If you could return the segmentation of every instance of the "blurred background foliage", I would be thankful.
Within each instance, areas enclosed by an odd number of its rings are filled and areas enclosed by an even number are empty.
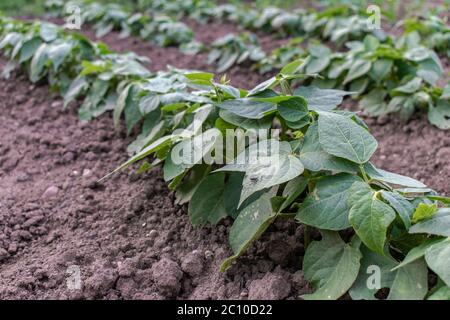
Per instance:
[[[212,2],[221,3],[245,4],[260,8],[270,6],[275,6],[284,8],[301,7],[313,9],[328,8],[334,6],[351,5],[357,8],[363,13],[370,4],[374,4],[379,5],[382,9],[383,15],[391,21],[395,21],[399,16],[407,16],[418,12],[428,2],[425,0],[373,0],[369,1],[365,0],[318,0],[314,1],[310,0],[249,0],[245,1],[239,0],[231,0],[227,1],[217,0],[208,0]],[[45,0],[0,0],[0,10],[7,15],[13,16],[36,15],[40,15],[45,14],[44,6]],[[139,6],[144,6],[153,0],[95,0],[96,2],[111,3],[119,3],[131,7],[139,8]],[[448,11],[450,7],[450,0],[442,0],[440,6],[434,6],[434,11]]]

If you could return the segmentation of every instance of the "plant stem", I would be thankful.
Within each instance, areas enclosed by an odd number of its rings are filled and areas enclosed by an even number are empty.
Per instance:
[[[360,165],[360,170],[364,180],[366,181],[364,182],[370,183],[370,181],[365,170],[363,165],[361,163]]]

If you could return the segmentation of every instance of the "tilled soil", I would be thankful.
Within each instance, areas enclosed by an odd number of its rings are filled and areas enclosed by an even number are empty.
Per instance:
[[[216,227],[193,228],[187,219],[186,208],[174,205],[174,195],[167,189],[158,168],[138,177],[130,168],[101,184],[96,180],[126,160],[126,146],[132,139],[125,137],[124,130],[114,131],[109,115],[87,123],[78,120],[75,107],[63,111],[61,99],[49,96],[49,89],[44,83],[33,87],[23,76],[15,75],[11,80],[0,80],[0,198],[0,299],[161,299],[176,298],[199,299],[297,299],[300,295],[311,291],[300,270],[304,252],[302,227],[292,222],[277,222],[249,249],[247,254],[225,273],[218,272],[221,261],[231,254],[227,241],[231,221],[225,220]],[[380,145],[373,161],[380,167],[420,179],[439,192],[450,195],[450,135],[429,125],[424,115],[419,115],[407,124],[401,124],[394,116],[367,120]],[[164,69],[167,63],[182,68],[212,70],[205,63],[204,56],[183,56],[175,49],[161,49],[134,39],[118,40],[116,33],[101,39],[117,51],[131,50],[152,58],[151,70]],[[230,74],[235,84],[248,88],[263,78],[246,68],[234,68]],[[210,24],[195,32],[203,37],[216,37],[218,30]],[[81,289],[70,289],[73,278],[69,270],[80,270]]]

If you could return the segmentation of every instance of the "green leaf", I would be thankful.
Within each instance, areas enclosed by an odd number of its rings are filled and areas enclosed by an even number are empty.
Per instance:
[[[280,209],[280,211],[281,211],[290,206],[296,199],[306,188],[308,184],[308,179],[302,176],[299,176],[288,182],[283,190],[282,196],[286,198],[285,199]]]
[[[41,39],[37,37],[36,37],[29,40],[24,43],[20,52],[19,63],[22,63],[29,60],[35,53],[41,45],[42,43]]]
[[[40,24],[40,37],[46,42],[50,42],[55,40],[58,36],[58,26],[54,25],[56,24],[48,23],[45,22]]]
[[[342,103],[344,95],[345,96],[351,93],[349,92],[340,90],[328,89],[322,89],[315,87],[306,87],[302,86],[294,91],[294,95],[303,97],[307,100],[309,109],[315,111],[329,111],[335,108]]]
[[[394,208],[399,215],[402,221],[406,228],[409,229],[411,225],[411,218],[415,208],[413,204],[400,194],[395,192],[390,192],[385,190],[381,190],[381,194],[384,199]]]
[[[49,46],[48,52],[48,56],[50,60],[52,63],[54,71],[56,72],[69,54],[71,52],[72,48],[72,44],[68,43],[62,43],[55,45]]]
[[[126,99],[126,103],[124,109],[125,118],[125,122],[127,130],[127,134],[129,135],[130,134],[132,130],[136,125],[143,117],[139,109],[139,102],[137,99],[136,94],[137,96],[136,90],[134,86],[132,86],[128,95]]]
[[[361,246],[361,251],[363,255],[361,262],[361,267],[357,279],[349,292],[352,299],[357,300],[361,299],[370,300],[376,299],[375,295],[381,288],[389,288],[390,292],[388,298],[390,300],[420,300],[424,298],[427,292],[427,269],[423,259],[417,260],[410,264],[402,267],[395,271],[391,271],[397,263],[387,252],[386,255],[380,255],[370,250],[364,246]],[[376,283],[374,280],[378,278],[380,282]],[[379,284],[378,288],[375,286]]]
[[[350,161],[361,164],[366,163],[377,149],[378,144],[374,137],[365,129],[357,124],[351,119],[345,116],[329,112],[319,112],[319,140],[322,147],[325,151],[335,156],[350,160]]]
[[[300,160],[306,169],[315,172],[324,170],[336,172],[341,172],[354,173],[358,172],[357,166],[353,163],[345,159],[336,157],[324,151],[319,142],[318,124],[315,121],[308,129],[305,135],[303,145],[300,151]]]
[[[307,62],[306,69],[306,73],[309,74],[315,74],[319,73],[324,70],[329,66],[330,62],[331,61],[329,56],[325,56],[320,58],[310,57],[309,61]]]
[[[298,59],[289,63],[283,67],[280,71],[280,73],[285,75],[289,75],[297,73],[300,67],[303,63],[304,62],[303,59]]]
[[[437,103],[436,107],[430,105],[428,111],[428,118],[430,122],[431,123],[440,129],[445,130],[446,130],[450,129],[450,102],[440,99]]]
[[[423,257],[429,248],[436,244],[447,240],[439,239],[428,239],[422,243],[418,246],[410,250],[402,262],[392,269],[393,271],[403,267],[408,264],[417,260]]]
[[[220,269],[223,271],[227,269],[248,247],[252,242],[259,238],[275,219],[277,214],[273,212],[269,194],[263,194],[260,198],[250,204],[242,210],[230,229],[229,240],[234,255],[223,262]]]
[[[372,251],[362,244],[360,250],[362,254],[361,265],[357,279],[349,291],[351,298],[355,300],[376,300],[375,295],[379,289],[390,287],[395,278],[396,272],[392,272],[391,269],[395,267],[397,263],[389,254],[385,255],[381,255]],[[374,281],[378,275],[373,272],[379,271],[379,288],[376,289]],[[374,266],[379,268],[378,270]]]
[[[225,208],[224,190],[225,188],[225,173],[219,172],[208,176],[202,181],[194,193],[190,202],[189,201],[188,213],[191,223],[195,226],[203,225],[208,222],[212,224],[216,224],[223,218],[227,216]]]
[[[437,235],[441,236],[450,237],[450,208],[440,208],[430,219],[419,222],[411,227],[409,230],[409,233],[421,233]]]
[[[447,84],[443,90],[442,95],[441,94],[440,99],[450,99],[450,84]]]
[[[288,121],[295,122],[300,120],[308,114],[308,105],[306,100],[301,97],[295,96],[287,100],[283,101],[278,104],[278,110],[280,114],[284,119]]]
[[[444,281],[446,285],[450,287],[450,240],[448,239],[446,240],[434,245],[427,250],[425,254],[425,259],[427,263],[431,270],[432,270]]]
[[[116,105],[114,109],[113,118],[115,127],[118,127],[120,123],[120,118],[126,106],[131,87],[134,85],[132,84],[127,84],[120,94],[117,101]]]
[[[370,178],[374,180],[385,182],[391,184],[397,185],[414,188],[426,188],[426,185],[412,178],[401,175],[387,171],[377,168],[370,163],[365,165],[365,169]]]
[[[355,182],[350,191],[354,196],[365,189],[367,193],[354,202],[355,200],[351,198],[351,208],[349,214],[349,220],[355,231],[367,247],[376,252],[384,255],[384,247],[386,240],[387,230],[390,225],[395,219],[395,212],[389,205],[378,199],[377,193],[367,189],[367,184],[362,182]]]
[[[40,80],[43,76],[44,71],[48,58],[48,48],[47,44],[43,43],[38,49],[34,55],[31,61],[30,68],[30,80],[35,83],[36,82]]]
[[[142,97],[139,102],[139,106],[140,112],[144,115],[148,114],[155,110],[159,107],[160,103],[160,100],[158,95],[153,93],[148,93],[148,94]]]
[[[272,122],[272,117],[267,116],[260,119],[249,119],[244,117],[238,116],[238,115],[223,109],[219,111],[219,115],[222,119],[231,124],[238,127],[248,130],[270,129]]]
[[[191,201],[193,195],[199,186],[201,181],[208,175],[211,170],[211,166],[203,164],[197,165],[192,168],[187,175],[184,180],[177,189],[175,194],[176,198],[175,203],[181,205],[187,203]]]
[[[422,79],[417,77],[414,78],[405,84],[396,88],[393,91],[392,89],[392,94],[409,94],[413,93],[417,91],[421,88],[422,84]]]
[[[220,168],[218,171],[236,171],[245,172],[243,183],[243,187],[240,200],[240,204],[252,194],[260,190],[284,183],[293,179],[302,174],[304,170],[302,163],[296,156],[291,154],[292,150],[290,144],[285,141],[280,142],[276,140],[263,140],[258,143],[252,145],[244,151],[240,153],[233,163]]]
[[[369,72],[372,66],[371,62],[367,60],[356,60],[352,65],[349,70],[347,75],[343,83],[346,84],[360,77],[361,77]]]
[[[315,189],[304,201],[300,206],[295,219],[300,222],[320,229],[333,230],[343,230],[351,226],[348,220],[349,207],[347,203],[348,198],[348,194],[353,184],[358,181],[362,181],[358,176],[347,174],[340,174],[333,176],[327,176],[318,180]]]
[[[423,300],[428,291],[428,272],[427,267],[422,258],[413,262],[397,270],[395,278],[390,288],[390,291],[388,296],[388,300]]]
[[[450,300],[450,287],[443,285],[440,287],[430,295],[427,299],[428,300]]]
[[[391,71],[393,64],[393,60],[389,59],[377,59],[373,64],[369,74],[372,79],[378,83],[381,83],[387,76]]]
[[[236,99],[228,100],[224,102],[217,104],[217,107],[226,110],[244,118],[255,119],[261,119],[269,112],[277,109],[276,104],[257,101],[247,98],[243,98],[241,99]]]
[[[436,204],[432,204],[420,203],[416,209],[413,215],[412,219],[412,223],[417,223],[417,222],[431,218],[438,210],[438,208]]]
[[[359,102],[359,106],[373,116],[377,116],[385,114],[392,112],[386,105],[385,100],[387,93],[384,89],[375,88],[363,97]]]
[[[71,102],[77,98],[84,90],[88,88],[89,84],[87,82],[85,77],[78,77],[73,80],[64,96],[64,109]]]
[[[302,295],[305,300],[334,300],[344,295],[354,282],[357,277],[360,264],[361,254],[359,250],[359,240],[349,244],[344,243],[337,232],[322,231],[322,240],[312,242],[306,251],[303,262],[303,267],[305,279],[312,283],[316,290],[313,294]]]

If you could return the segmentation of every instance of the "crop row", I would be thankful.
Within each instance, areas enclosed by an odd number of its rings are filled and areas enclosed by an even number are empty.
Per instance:
[[[200,72],[185,72],[175,69],[152,74],[140,64],[141,58],[133,54],[115,54],[104,45],[93,43],[86,38],[48,23],[31,23],[2,18],[0,22],[0,48],[10,60],[5,75],[18,65],[28,74],[31,81],[36,82],[47,79],[53,89],[61,94],[66,105],[77,99],[81,101],[80,114],[83,118],[97,117],[109,109],[113,112],[116,126],[124,118],[128,132],[138,125],[142,127],[142,133],[128,150],[135,155],[116,170],[140,162],[139,172],[144,172],[156,165],[162,165],[165,179],[175,193],[178,204],[188,203],[188,214],[193,225],[216,224],[225,218],[234,219],[228,239],[234,255],[222,263],[222,270],[227,269],[276,219],[292,219],[307,226],[304,237],[306,249],[303,266],[305,276],[315,289],[314,293],[302,297],[306,299],[337,299],[347,292],[355,299],[374,299],[379,288],[390,288],[388,299],[450,299],[450,276],[448,269],[450,258],[450,199],[438,195],[419,181],[377,168],[369,161],[377,148],[377,142],[361,119],[354,113],[337,109],[347,91],[303,86],[294,90],[292,82],[310,77],[300,72],[305,67],[306,61],[296,60],[283,67],[279,73],[249,91],[232,87],[224,77],[217,82],[213,74]],[[372,267],[378,267],[382,281],[381,287],[367,285]],[[262,129],[278,129],[255,142],[244,137]],[[235,134],[232,146],[219,144],[230,131]],[[318,229],[322,240],[309,242],[311,229]],[[428,279],[431,273],[437,274],[438,281],[429,288]],[[243,151],[232,157],[236,145],[244,145]],[[180,150],[182,161],[176,161]]]
[[[355,28],[354,19],[360,19],[356,26],[367,26],[367,19],[347,6],[319,13],[308,13],[302,9],[294,13],[275,8],[265,8],[261,12],[251,11],[249,15],[236,5],[226,5],[212,6],[201,1],[195,1],[182,4],[178,2],[152,2],[151,7],[152,12],[148,14],[132,14],[121,6],[115,4],[105,5],[93,2],[74,1],[68,3],[80,6],[83,20],[94,25],[99,37],[114,29],[120,30],[123,36],[134,34],[146,39],[151,35],[163,45],[185,43],[181,51],[195,53],[203,49],[209,49],[209,63],[217,63],[217,73],[223,73],[236,64],[251,61],[256,69],[263,73],[277,69],[288,63],[297,59],[306,59],[302,73],[319,74],[320,78],[301,82],[323,88],[344,89],[353,92],[352,97],[359,99],[359,107],[374,117],[398,111],[402,120],[408,120],[415,111],[427,112],[430,123],[441,129],[450,129],[450,84],[443,88],[435,85],[444,74],[440,58],[429,46],[439,49],[443,52],[449,51],[450,37],[450,29],[436,16],[424,21],[409,19],[404,22],[406,31],[399,39],[394,39],[378,30],[372,30],[365,28]],[[339,45],[345,44],[347,52],[334,52],[324,44],[313,42],[305,50],[299,46],[304,39],[296,38],[286,45],[275,49],[268,57],[259,46],[256,36],[252,34],[228,35],[218,39],[208,47],[192,41],[192,32],[166,17],[156,17],[154,11],[172,15],[186,15],[201,21],[212,19],[226,19],[241,23],[245,28],[276,32],[267,25],[289,34],[315,36]],[[64,13],[63,2],[51,0],[47,4],[50,11],[60,15]],[[244,20],[255,15],[252,26]],[[153,24],[159,25],[163,20],[165,27],[158,30]],[[422,41],[421,35],[427,36],[428,41]],[[178,8],[177,13],[172,8]]]

